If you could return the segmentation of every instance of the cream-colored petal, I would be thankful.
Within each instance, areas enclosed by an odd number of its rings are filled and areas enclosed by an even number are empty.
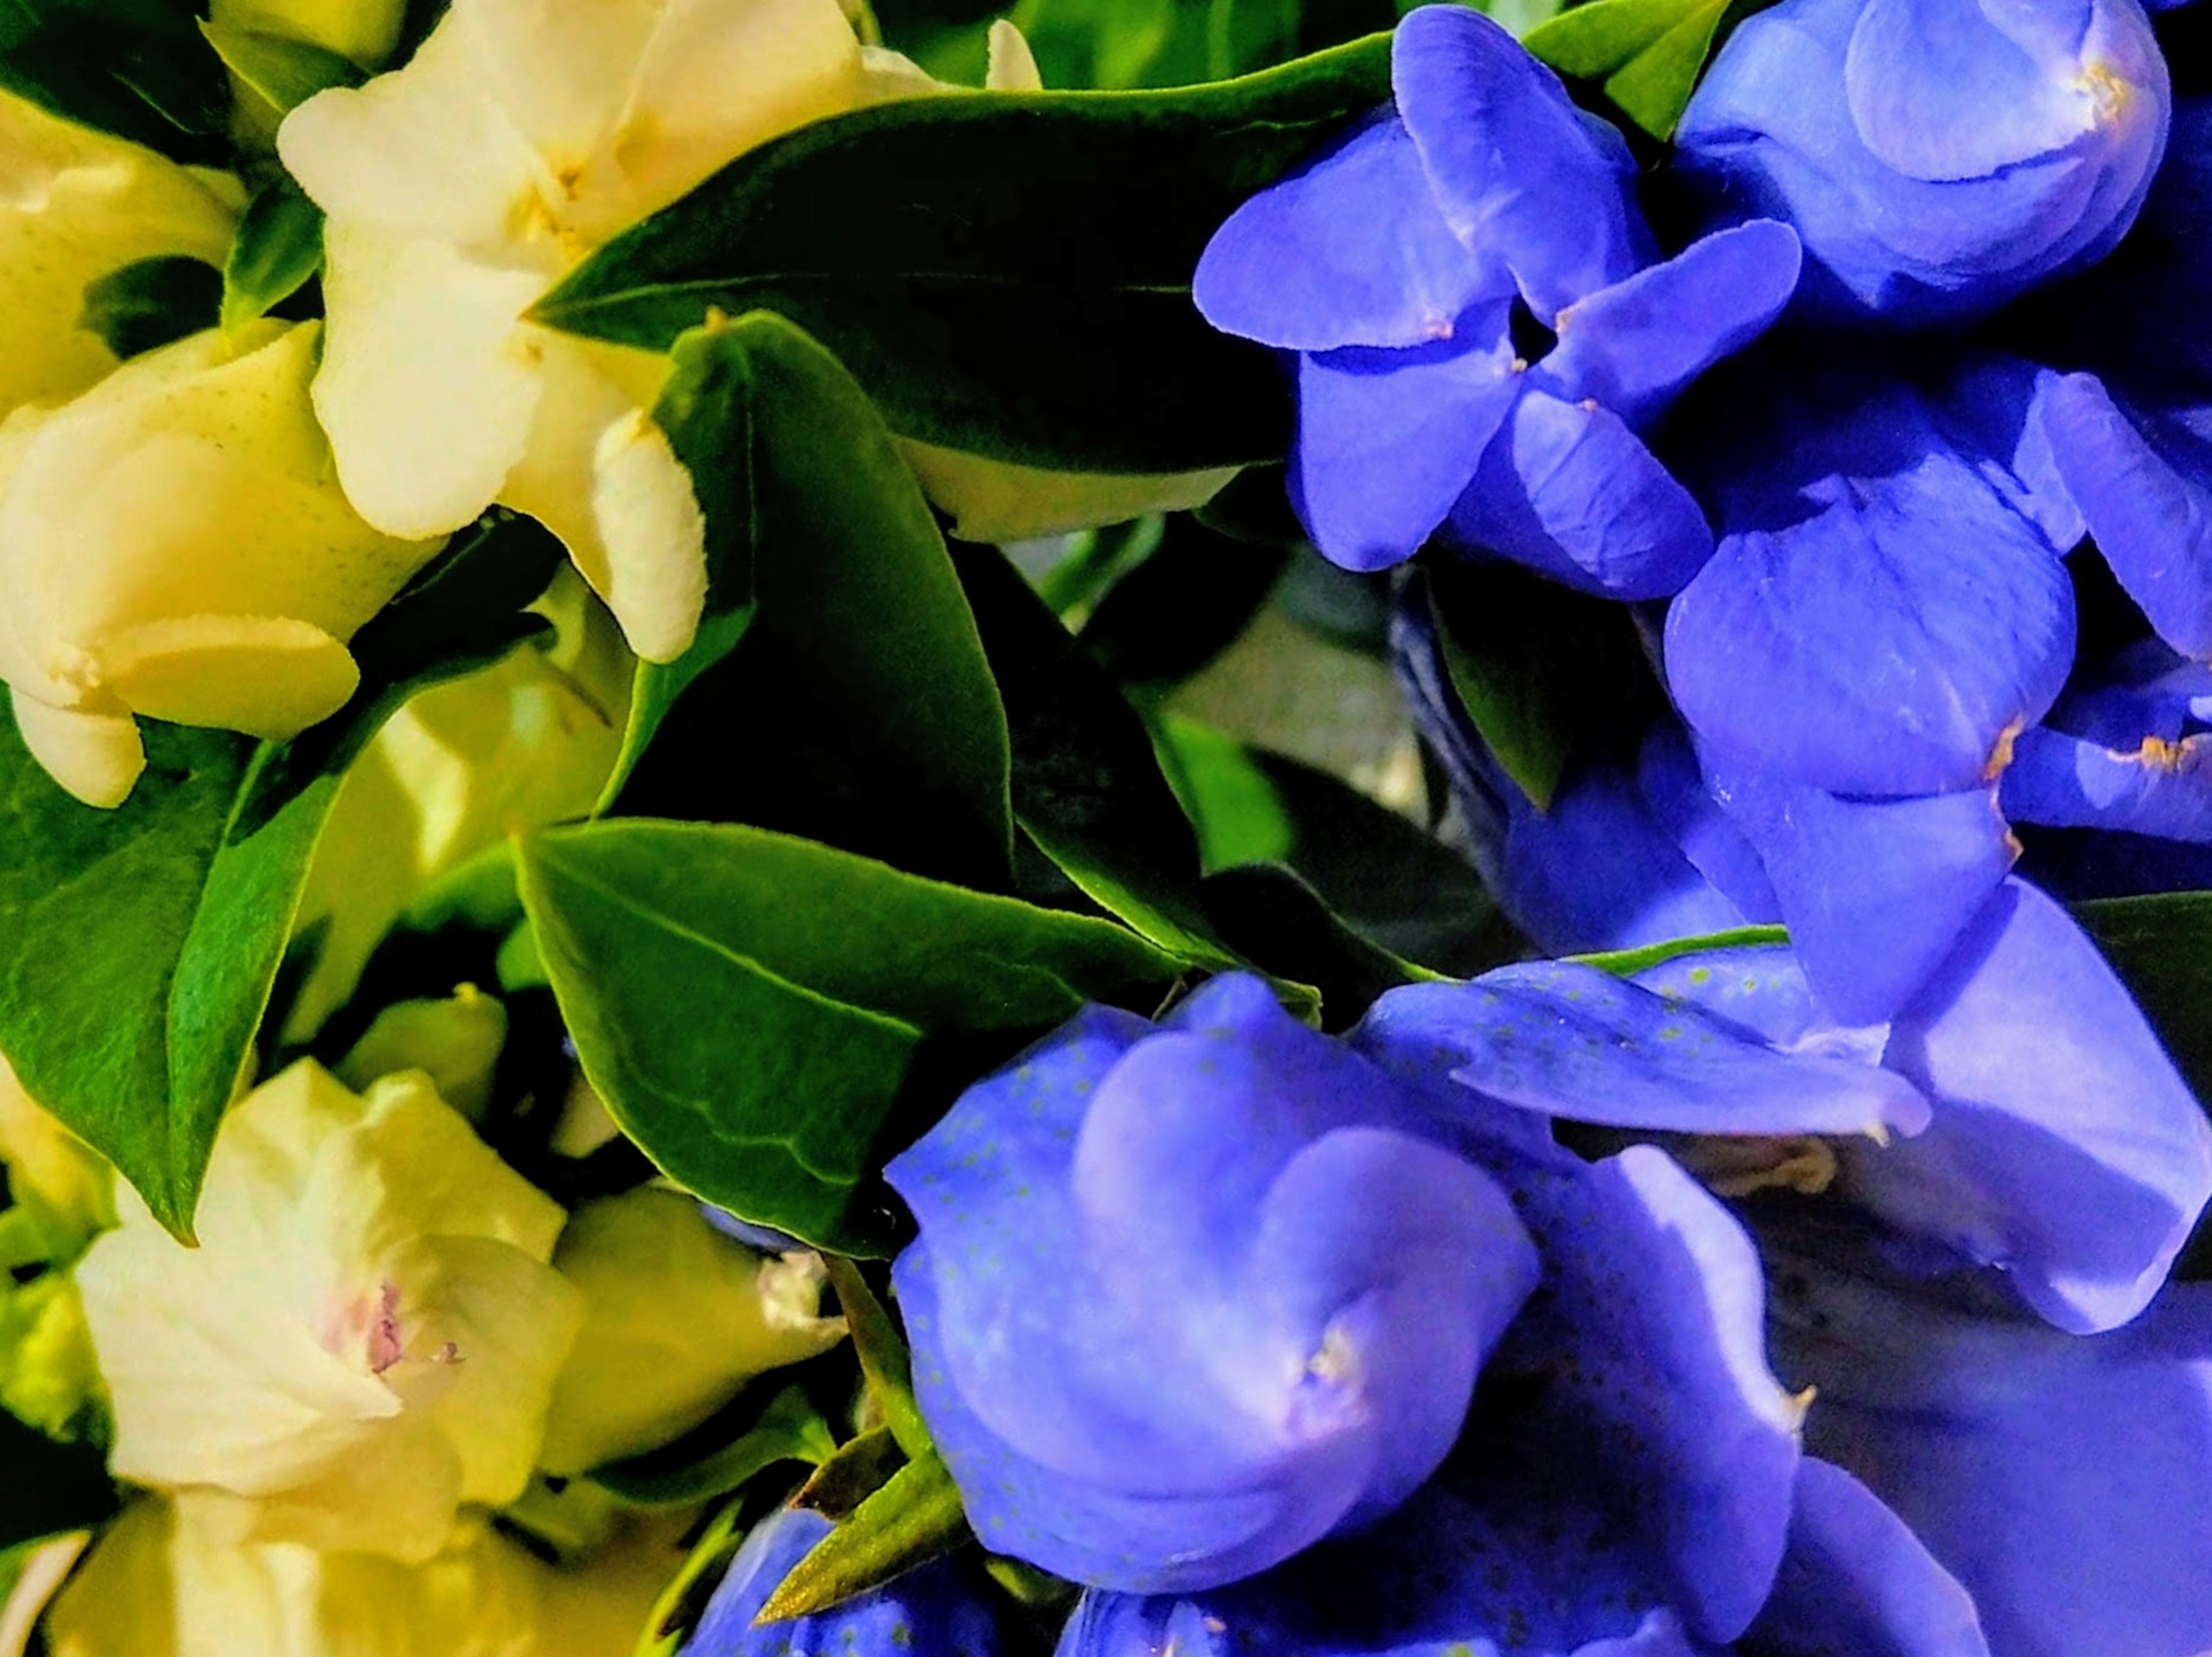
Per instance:
[[[538,155],[553,184],[580,179],[622,117],[644,52],[661,17],[661,0],[455,0],[448,27],[470,35],[474,58],[484,67],[478,94],[495,98],[510,124]]]
[[[1057,471],[999,460],[908,440],[900,440],[902,453],[931,501],[953,515],[952,535],[964,540],[999,543],[1030,538],[1128,520],[1148,513],[1188,509],[1207,501],[1237,475],[1236,468],[1176,474],[1142,475],[1087,474]]]
[[[58,708],[16,689],[11,697],[16,725],[31,755],[58,784],[84,804],[107,810],[118,805],[129,796],[145,765],[143,745],[135,720],[129,714]]]
[[[613,612],[632,650],[647,660],[671,660],[690,644],[705,599],[704,524],[688,473],[635,398],[599,365],[612,353],[548,337],[544,349],[545,390],[527,451],[508,480],[502,502],[537,518],[563,541],[582,576]]]
[[[313,391],[313,407],[328,434],[345,493],[362,518],[391,535],[412,537],[447,534],[469,523],[497,497],[528,442],[539,395],[538,343],[516,319],[547,286],[541,274],[473,264],[449,247],[335,222],[330,227],[325,279],[328,337]]]
[[[989,91],[1033,92],[1043,90],[1043,82],[1034,54],[1020,28],[1008,19],[1000,19],[993,23],[988,35],[988,67],[984,87]]]
[[[375,1439],[373,1452],[336,1457],[317,1475],[251,1498],[207,1487],[191,1491],[195,1512],[210,1541],[231,1548],[288,1543],[319,1551],[370,1553],[412,1564],[429,1560],[451,1543],[463,1496],[462,1460],[447,1435],[428,1417],[408,1414],[396,1418]]]
[[[173,722],[237,731],[266,739],[286,739],[337,713],[350,699],[359,683],[359,671],[346,646],[312,623],[287,617],[197,616],[150,622],[109,634],[99,641],[95,652],[104,683],[137,713]]]
[[[361,88],[329,89],[303,102],[286,118],[277,134],[277,151],[285,166],[341,233],[372,228],[395,240],[430,238],[458,249],[505,241],[534,197],[542,171],[538,157],[483,88],[488,67],[477,57],[469,33],[449,21],[434,31],[403,70],[374,77]]]
[[[742,152],[803,124],[855,106],[863,98],[860,46],[836,0],[755,0],[739,6],[723,0],[670,0],[641,61],[629,108],[608,151],[619,185],[579,205],[578,224],[599,238],[665,205]]]
[[[167,1502],[148,1499],[133,1502],[102,1534],[81,1568],[58,1595],[46,1623],[51,1657],[179,1657],[173,1584],[169,1559],[175,1515]]]
[[[955,83],[937,79],[902,53],[878,46],[862,47],[862,94],[858,101],[864,104],[890,103],[921,97],[957,94],[968,89]]]
[[[14,1586],[0,1611],[0,1657],[22,1657],[41,1613],[93,1539],[90,1532],[75,1532],[36,1545],[21,1564]]]
[[[477,1237],[497,1241],[541,1264],[549,1259],[567,1217],[562,1207],[512,1170],[434,1091],[421,1071],[409,1071],[381,1078],[364,1095],[365,1107],[357,1123],[331,1142],[317,1170],[318,1187],[331,1191],[332,1198],[311,1199],[306,1205],[325,1211],[337,1190],[381,1187],[385,1224],[406,1235]]]

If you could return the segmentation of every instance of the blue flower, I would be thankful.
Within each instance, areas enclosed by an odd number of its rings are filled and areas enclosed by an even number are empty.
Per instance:
[[[740,1549],[683,1651],[686,1657],[998,1657],[1001,1646],[996,1620],[987,1601],[951,1561],[934,1561],[882,1587],[817,1613],[757,1628],[753,1620],[787,1575],[831,1530],[830,1521],[811,1511],[785,1508],[761,1520]]]
[[[1911,325],[1963,320],[1988,313],[2032,286],[2095,263],[2121,240],[2140,209],[2166,143],[2171,98],[2166,68],[2142,6],[2130,0],[1786,0],[1744,21],[1722,50],[1689,104],[1675,137],[1682,172],[1705,185],[1725,219],[1761,215],[1787,220],[1803,238],[1808,268],[1798,305],[1815,314]]]
[[[1432,1472],[1456,1435],[1481,1363],[1535,1284],[1534,1249],[1503,1190],[1487,1174],[1425,1136],[1421,1101],[1345,1047],[1293,1022],[1255,979],[1216,980],[1162,1025],[1093,1009],[1012,1066],[971,1088],[945,1121],[886,1170],[921,1225],[894,1272],[924,1414],[985,1545],[1078,1581],[1149,1592],[1208,1587],[1257,1572],[1334,1531],[1373,1521],[1404,1501]]]
[[[1758,336],[1786,302],[1798,275],[1797,242],[1784,226],[1759,222],[1708,238],[1660,264],[1632,191],[1634,165],[1618,132],[1575,109],[1556,76],[1483,15],[1455,5],[1412,12],[1393,42],[1395,106],[1237,212],[1208,246],[1194,282],[1198,307],[1217,327],[1297,354],[1299,424],[1291,473],[1293,495],[1316,547],[1346,568],[1373,571],[1406,560],[1434,533],[1470,554],[1504,556],[1584,590],[1638,598],[1674,592],[1711,552],[1711,533],[1696,503],[1639,436],[1705,367]]]

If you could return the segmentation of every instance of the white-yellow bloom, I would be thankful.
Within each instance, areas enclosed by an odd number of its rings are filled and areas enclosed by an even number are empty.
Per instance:
[[[0,1054],[0,1163],[5,1164],[10,1194],[16,1205],[34,1210],[54,1245],[53,1259],[70,1253],[100,1231],[115,1223],[113,1169],[106,1161],[29,1096],[5,1058]]]
[[[577,1571],[551,1569],[481,1521],[472,1520],[434,1557],[412,1565],[368,1554],[321,1552],[293,1544],[233,1546],[194,1500],[137,1502],[110,1527],[54,1602],[46,1624],[52,1657],[629,1657],[659,1583],[674,1573],[682,1558],[650,1534]]]
[[[569,1475],[661,1445],[702,1422],[758,1374],[814,1357],[844,1338],[843,1320],[818,1316],[823,1269],[814,1255],[763,1256],[724,1235],[705,1222],[696,1199],[673,1190],[647,1187],[587,1204],[575,1212],[554,1263],[585,1295],[586,1319],[556,1387],[540,1464],[550,1473]]]
[[[363,68],[374,68],[388,57],[396,45],[407,9],[405,0],[210,0],[210,21],[221,28],[305,41],[344,57]]]
[[[98,334],[77,326],[87,284],[143,258],[180,255],[222,264],[234,234],[240,197],[234,180],[183,168],[151,149],[62,120],[11,93],[0,92],[0,415],[29,402],[65,398],[88,388],[115,367],[116,360]]]
[[[436,542],[394,540],[355,515],[330,476],[327,448],[307,400],[318,325],[264,322],[228,338],[211,330],[136,358],[65,405],[20,408],[0,426],[0,679],[12,686],[16,720],[32,752],[65,788],[92,804],[116,805],[128,794],[145,762],[136,714],[281,738],[336,713],[359,682],[346,642],[437,549]]]
[[[538,518],[559,536],[641,657],[663,661],[682,652],[695,632],[704,596],[703,525],[688,476],[647,412],[665,371],[661,359],[568,337],[520,320],[522,313],[593,247],[683,194],[735,155],[786,130],[870,100],[860,46],[836,0],[459,0],[409,64],[359,88],[320,93],[289,116],[278,136],[283,161],[327,214],[325,289],[331,337],[314,394],[347,492],[367,519],[396,536],[429,536],[458,529],[496,500]]]
[[[113,1472],[155,1490],[191,1492],[232,1544],[282,1540],[422,1561],[445,1547],[465,1504],[501,1505],[521,1494],[537,1458],[553,1383],[578,1326],[580,1297],[547,1263],[563,1222],[562,1211],[503,1165],[418,1073],[386,1077],[359,1096],[303,1060],[234,1106],[216,1144],[198,1211],[199,1247],[179,1245],[126,1189],[122,1224],[94,1243],[77,1273],[114,1417]]]

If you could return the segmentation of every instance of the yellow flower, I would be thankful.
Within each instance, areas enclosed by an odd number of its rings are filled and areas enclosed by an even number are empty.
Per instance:
[[[11,1198],[18,1207],[33,1211],[52,1247],[47,1258],[60,1259],[73,1253],[93,1236],[115,1223],[113,1171],[106,1161],[33,1100],[22,1087],[3,1054],[0,1056],[0,1163],[5,1164]]]
[[[325,91],[291,113],[278,134],[283,161],[326,214],[328,348],[314,393],[346,490],[364,517],[395,536],[429,536],[458,529],[496,500],[538,518],[561,537],[641,657],[664,661],[681,653],[694,634],[704,596],[703,526],[688,476],[647,412],[665,370],[661,359],[567,337],[520,320],[523,312],[591,249],[684,193],[738,153],[790,129],[869,100],[860,46],[836,0],[458,0],[409,64],[357,88]]]
[[[421,1562],[446,1546],[464,1504],[501,1505],[522,1493],[537,1458],[552,1385],[578,1326],[580,1296],[547,1264],[565,1217],[558,1207],[504,1166],[416,1072],[386,1077],[358,1096],[304,1060],[234,1106],[216,1144],[198,1213],[199,1248],[178,1245],[126,1188],[118,1192],[123,1223],[95,1242],[76,1272],[116,1423],[111,1466],[118,1477],[161,1490],[189,1491],[231,1543],[286,1540]]]
[[[0,415],[28,402],[66,398],[92,385],[117,366],[99,335],[78,326],[86,284],[143,258],[180,254],[221,265],[235,230],[239,194],[234,181],[179,167],[150,149],[64,121],[10,93],[0,92]]]
[[[127,796],[145,762],[134,715],[283,738],[335,713],[353,694],[359,675],[345,643],[437,549],[435,542],[393,540],[356,517],[329,475],[328,451],[307,400],[318,326],[260,322],[228,340],[210,331],[133,359],[75,400],[56,408],[21,407],[0,428],[0,678],[12,687],[16,719],[27,746],[60,784],[89,804],[113,806]]]
[[[704,1220],[696,1200],[676,1191],[647,1187],[587,1204],[575,1212],[554,1263],[585,1295],[586,1314],[577,1342],[556,1387],[540,1464],[550,1473],[568,1476],[663,1444],[704,1421],[757,1375],[816,1356],[844,1338],[843,1321],[817,1316],[823,1275],[813,1255],[763,1256],[721,1235]]]
[[[436,1557],[411,1565],[373,1555],[319,1551],[289,1543],[233,1546],[194,1500],[139,1502],[110,1527],[54,1602],[46,1624],[52,1657],[629,1657],[659,1587],[683,1559],[659,1533],[646,1531],[578,1571],[553,1570],[479,1520],[469,1522]]]

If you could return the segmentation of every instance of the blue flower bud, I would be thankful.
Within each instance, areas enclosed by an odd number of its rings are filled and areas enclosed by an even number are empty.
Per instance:
[[[1436,1142],[1425,1102],[1346,1047],[1296,1023],[1256,979],[1218,979],[1160,1026],[1097,1008],[967,1094],[945,1121],[886,1170],[918,1217],[921,1235],[895,1267],[922,1410],[984,1544],[1083,1582],[1150,1593],[1205,1588],[1256,1573],[1333,1532],[1376,1520],[1404,1501],[1438,1465],[1461,1429],[1479,1368],[1536,1283],[1535,1250],[1497,1181]]]
[[[2167,70],[2139,0],[1789,0],[1747,21],[1729,41],[1690,104],[1676,137],[1684,170],[1710,187],[1729,218],[1783,217],[1798,229],[1808,257],[1800,309],[1910,325],[1960,321],[1986,313],[2033,285],[2093,264],[2111,250],[2136,218],[2165,149],[2172,106]]]

